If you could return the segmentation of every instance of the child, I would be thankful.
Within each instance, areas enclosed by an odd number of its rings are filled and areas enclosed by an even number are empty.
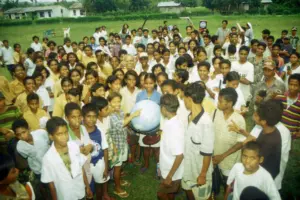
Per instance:
[[[96,84],[92,85],[90,89],[92,99],[94,97],[105,97],[105,86],[103,84],[99,83],[94,83]]]
[[[140,101],[145,100],[149,100],[153,101],[159,105],[160,104],[160,100],[161,94],[155,90],[155,84],[156,80],[154,74],[150,73],[147,73],[144,78],[144,85],[145,89],[143,90],[137,95],[136,102],[137,103]],[[141,169],[141,173],[145,173],[148,170],[149,166],[150,149],[151,147],[153,148],[155,152],[156,161],[158,164],[159,156],[159,142],[153,145],[146,145],[143,143],[143,139],[145,136],[144,134],[140,134],[139,142],[139,146],[144,147],[144,165]]]
[[[82,107],[83,123],[85,128],[88,133],[93,145],[93,149],[91,153],[91,158],[90,169],[94,180],[96,184],[96,198],[101,200],[103,196],[104,199],[111,199],[108,195],[107,186],[107,181],[109,180],[109,176],[108,172],[109,168],[108,163],[108,144],[106,140],[105,133],[100,131],[97,127],[96,123],[99,112],[98,108],[97,108],[96,104],[89,103]]]
[[[36,66],[33,61],[34,55],[34,49],[32,48],[28,48],[27,51],[27,57],[24,63],[24,67],[25,67],[27,74],[27,76],[32,76],[32,75],[34,71]]]
[[[64,39],[64,46],[63,47],[65,51],[67,54],[71,52],[73,52],[72,45],[71,47],[71,42],[70,37],[69,39],[68,37]]]
[[[157,90],[161,95],[161,84],[166,80],[168,80],[168,74],[165,72],[161,72],[159,73],[158,73],[156,77],[157,81]]]
[[[188,71],[181,69],[176,69],[174,73],[173,78],[176,82],[182,84],[186,84],[188,83],[189,75]]]
[[[198,73],[200,80],[204,82],[206,86],[206,97],[214,96],[213,95],[213,94],[210,95],[211,92],[212,94],[213,87],[215,82],[210,78],[209,74],[210,68],[210,64],[208,62],[204,61],[203,62],[199,62],[197,66],[198,70]]]
[[[162,200],[169,199],[174,199],[174,194],[178,191],[180,187],[180,183],[183,175],[183,167],[182,160],[183,162],[184,140],[184,126],[177,116],[176,114],[179,107],[179,102],[176,96],[171,94],[166,94],[161,97],[160,104],[161,108],[161,112],[163,116],[166,120],[163,126],[162,131],[160,146],[160,169],[162,178],[163,178],[161,183],[157,192],[157,197]]]
[[[54,82],[58,81],[61,76],[65,76],[64,75],[60,73],[60,70],[61,66],[64,66],[64,62],[58,63],[59,62],[55,59],[49,59],[47,62],[47,67],[48,65],[47,70],[48,68],[51,76],[51,78]],[[67,64],[66,66],[68,67]]]
[[[145,89],[144,88],[144,78],[147,73],[148,72],[142,72],[139,74],[138,83],[138,88],[141,90]]]
[[[48,113],[44,110],[39,107],[40,103],[39,102],[39,95],[35,93],[29,93],[27,96],[27,103],[29,108],[23,115],[24,119],[28,122],[30,130],[33,131],[42,128],[44,128],[44,123],[42,122],[50,118]]]
[[[35,36],[32,37],[32,41],[34,42],[32,42],[30,47],[35,51],[33,52],[36,52],[41,51],[39,52],[43,51],[43,49],[41,43],[39,41],[39,37],[35,35]]]
[[[69,141],[69,136],[68,132],[67,123],[61,118],[57,117],[53,117],[47,122],[46,127],[49,137],[53,142],[50,148],[45,155],[43,159],[42,168],[42,172],[41,181],[48,184],[52,199],[84,199],[87,194],[87,198],[92,198],[93,195],[90,188],[83,166],[86,161],[86,157],[82,154],[80,152],[79,146],[75,142]]]
[[[32,181],[36,196],[37,200],[41,198],[40,190],[43,188],[40,181],[42,165],[42,160],[49,148],[49,141],[48,134],[44,129],[40,129],[33,131],[30,128],[28,123],[23,119],[16,119],[12,125],[12,130],[13,130],[18,141],[16,148],[18,152],[22,155],[22,157],[26,158],[28,163],[31,170],[34,174],[34,180]]]
[[[16,64],[12,70],[12,73],[15,79],[9,83],[9,85],[10,89],[13,94],[14,97],[16,97],[20,94],[25,91],[25,88],[23,82],[26,76],[26,74],[25,67],[21,64]]]
[[[128,125],[133,118],[139,116],[140,114],[140,110],[137,111],[133,113],[127,117],[125,117],[124,112],[120,109],[121,107],[121,103],[122,97],[119,93],[113,92],[107,97],[107,99],[112,109],[112,113],[110,115],[110,123],[109,134],[111,135],[112,139],[113,142],[117,149],[118,156],[117,157],[117,162],[114,167],[114,177],[115,185],[114,194],[115,194],[122,198],[126,198],[130,195],[125,191],[121,189],[121,179],[120,181],[121,169],[122,163],[127,160],[128,146],[127,148],[126,135],[127,133],[124,127]],[[130,184],[129,182],[125,181],[123,181],[122,185],[125,186],[129,186]]]
[[[15,166],[15,164],[12,158],[8,155],[1,153],[0,154],[0,158],[1,162],[0,167],[0,197],[2,199],[31,199],[35,198],[35,193],[34,195],[33,190],[31,187],[30,183],[25,184],[27,185],[23,185],[16,179],[18,179],[19,171]]]
[[[108,77],[106,81],[106,91],[107,89],[105,96],[107,97],[110,93],[115,92],[119,93],[118,92],[120,91],[121,87],[121,81],[117,76],[113,75],[112,75]]]
[[[281,198],[276,187],[274,182],[271,176],[268,171],[259,165],[263,162],[264,158],[261,151],[261,146],[256,142],[249,142],[243,147],[242,152],[242,160],[241,158],[242,163],[236,163],[230,172],[227,182],[228,188],[227,186],[226,193],[224,199],[227,199],[231,190],[233,189],[233,195],[233,200],[238,200],[244,188],[251,186],[258,188],[262,191],[268,196],[270,200],[280,200]],[[231,184],[233,183],[233,188],[232,188]]]
[[[51,105],[50,97],[48,92],[44,86],[43,85],[43,79],[44,79],[42,74],[41,73],[41,72],[36,70],[33,74],[33,77],[35,81],[36,85],[36,92],[40,97],[41,98],[43,103],[42,106],[45,111],[47,111],[49,106]]]

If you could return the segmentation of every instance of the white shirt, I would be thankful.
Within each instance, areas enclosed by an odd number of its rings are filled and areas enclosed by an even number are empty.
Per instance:
[[[72,46],[67,47],[66,45],[63,45],[64,49],[65,50],[67,54],[73,52],[73,50]]]
[[[43,49],[41,43],[38,42],[38,43],[33,42],[33,44],[32,42],[30,47],[34,49],[35,52],[40,51],[44,50]]]
[[[188,82],[191,83],[198,81],[200,81],[200,78],[198,74],[197,66],[195,64],[192,68],[188,68],[189,76]]]
[[[49,94],[45,87],[43,85],[39,87],[36,92],[39,96],[42,99],[43,103],[42,107],[47,107],[51,105],[51,101],[49,95]]]
[[[122,49],[126,50],[129,55],[135,56],[137,53],[137,52],[133,44],[128,44],[130,45],[124,44],[122,47]]]
[[[33,72],[34,73],[36,66],[31,59],[27,58],[24,63],[24,65],[27,70],[27,76],[32,76]]]
[[[159,157],[160,163],[160,168],[162,176],[165,179],[169,173],[173,165],[177,155],[183,155],[184,151],[184,127],[180,120],[175,115],[174,117],[170,119],[165,121],[163,126],[160,144],[160,153]],[[183,160],[182,162],[176,171],[172,178],[172,181],[178,180],[182,179],[183,173]]]
[[[243,77],[247,79],[248,81],[253,82],[254,80],[254,65],[247,61],[246,63],[242,64],[238,61],[234,61],[236,62],[232,62],[232,64],[231,71],[235,71],[239,73],[241,77]],[[250,85],[245,85],[247,84],[240,83],[239,86],[243,93],[245,100],[245,101],[249,98],[250,94]]]
[[[178,96],[179,106],[179,107],[176,114],[177,114],[178,119],[182,122],[180,123],[183,123],[184,127],[185,131],[188,125],[188,117],[190,113],[189,109],[188,111],[185,105],[184,100],[179,97]]]
[[[44,85],[43,85],[46,90],[48,91],[47,88],[49,88],[53,94],[54,90],[54,82],[52,78],[50,77],[48,77],[45,81]],[[48,108],[48,112],[54,111],[53,110],[54,102],[54,98],[50,98],[50,106]]]
[[[285,83],[286,88],[288,88],[288,83],[289,75],[287,73],[288,70],[287,69],[288,66],[292,66],[290,65],[292,64],[288,63],[284,66],[283,70],[286,74]],[[291,74],[296,74],[296,73],[300,74],[300,64],[296,69],[292,69],[291,67]]]
[[[101,37],[101,33],[99,32],[95,32],[93,35],[93,36],[95,39],[95,44],[98,45],[99,45],[99,38]]]
[[[276,127],[279,131],[280,132],[282,145],[280,146],[282,147],[281,152],[280,171],[276,178],[275,179],[275,183],[278,190],[280,190],[282,186],[281,184],[284,176],[284,174],[289,157],[289,152],[291,149],[291,135],[289,129],[284,126],[280,121],[277,125],[276,123]],[[256,125],[252,130],[250,134],[253,136],[257,138],[262,131],[262,127],[258,125]]]
[[[49,143],[49,139],[48,134],[45,130],[41,129],[37,129],[39,130],[32,131],[30,134],[32,135],[33,141],[33,145],[30,144],[22,140],[19,140],[17,144],[17,150],[22,156],[23,157],[27,159],[30,169],[36,174],[41,174],[42,165],[42,161],[44,156],[48,150],[50,146]]]
[[[77,144],[71,141],[67,142],[68,148],[68,152],[70,159],[71,163],[70,168],[71,166],[71,171],[68,170],[56,149],[53,142],[50,148],[45,155],[43,159],[41,181],[44,183],[48,183],[52,182],[54,183],[58,199],[58,200],[62,200],[81,199],[85,196],[85,187],[82,170],[83,165],[86,161],[86,157],[80,153],[80,150]]]
[[[6,65],[9,65],[14,64],[13,54],[13,50],[12,47],[9,47],[7,48],[3,46],[2,48],[1,46],[0,52],[0,56],[3,57],[3,60]]]
[[[101,122],[98,118],[96,124],[96,125],[101,132],[102,133],[106,134],[110,126],[110,119],[111,118],[107,117],[103,119],[103,122]]]
[[[102,45],[98,46],[95,50],[95,51],[100,50],[104,52],[106,54],[110,56],[108,57],[112,57],[112,55],[108,47],[106,46],[100,46]]]
[[[155,39],[153,39],[152,37],[148,39],[148,44],[151,43],[153,44],[155,42],[159,42],[159,38],[158,37]]]
[[[85,146],[92,143],[90,139],[89,135],[86,129],[83,125],[80,125],[80,131],[81,137],[80,139],[75,136],[76,138],[77,139],[72,139],[70,135],[69,134],[69,141],[74,141],[79,147],[84,146]],[[68,133],[70,134],[70,132]]]
[[[142,39],[142,36],[135,36],[133,40],[133,44],[140,44]]]
[[[133,93],[132,93],[128,90],[127,85],[120,90],[120,94],[122,95],[121,108],[124,112],[125,114],[130,113],[135,104],[137,95],[140,91],[136,86]]]
[[[135,68],[135,72],[136,70],[137,74],[139,74],[144,71],[140,62],[137,62]],[[149,63],[148,61],[148,64],[149,66],[146,72],[148,73],[152,73],[152,68]]]
[[[107,149],[108,147],[108,143],[106,137],[105,132],[100,130],[100,128],[97,124],[96,126],[99,130],[101,134],[101,146],[102,150]],[[91,139],[92,144],[94,147],[95,149],[95,141],[94,143]],[[97,150],[94,150],[90,153],[92,154]]]
[[[253,186],[259,189],[267,195],[270,199],[271,200],[280,200],[281,198],[273,180],[271,176],[268,171],[266,171],[263,167],[259,166],[259,168],[255,173],[247,175],[243,173],[245,169],[242,163],[236,163],[230,172],[227,182],[227,185],[230,185],[234,180],[233,200],[239,200],[243,189],[249,186]]]

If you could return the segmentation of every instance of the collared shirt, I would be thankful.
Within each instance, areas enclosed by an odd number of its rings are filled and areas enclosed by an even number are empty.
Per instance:
[[[218,36],[218,41],[219,39],[220,44],[224,43],[225,40],[227,35],[231,32],[230,31],[228,28],[224,29],[221,27],[217,29],[216,35]]]
[[[290,39],[290,43],[292,46],[294,50],[295,48],[296,50],[297,46],[299,40],[299,37],[297,36],[292,36],[291,34]]]
[[[33,131],[29,134],[31,134],[33,139],[33,144],[30,144],[22,140],[19,140],[17,144],[17,150],[23,157],[27,159],[30,169],[36,174],[41,174],[42,164],[42,160],[44,156],[48,150],[50,146],[49,143],[50,145],[48,134],[45,130],[41,129],[37,130]]]
[[[132,94],[132,92],[128,90],[127,85],[120,90],[120,94],[122,95],[121,108],[124,112],[125,114],[130,113],[135,104],[137,96],[140,91],[136,86]]]
[[[43,103],[42,105],[43,107],[47,107],[51,105],[51,103],[48,91],[46,89],[42,84],[37,90],[36,92],[39,96]]]
[[[128,44],[130,45],[124,44],[122,47],[122,49],[126,50],[129,55],[135,56],[137,53],[137,52],[133,44]]]
[[[273,82],[271,86],[267,86],[265,80],[262,81],[258,83],[257,84],[254,88],[253,93],[253,99],[254,101],[257,94],[260,90],[266,90],[267,94],[266,99],[270,99],[275,92],[280,94],[285,92],[285,87],[283,82],[279,80],[274,77],[273,80]]]
[[[14,105],[18,107],[22,113],[25,113],[28,109],[29,111],[29,108],[27,104],[27,94],[25,90],[23,93],[22,93],[17,97]],[[41,109],[43,105],[43,101],[40,96],[39,99],[40,97],[39,102],[40,107]]]
[[[125,150],[127,143],[127,132],[123,124],[125,116],[124,112],[122,111],[119,112],[121,113],[113,113],[109,116],[110,118],[110,127],[108,131],[110,136],[111,136],[113,143],[117,148],[119,152],[121,152]]]
[[[14,63],[13,55],[13,51],[12,47],[9,47],[7,48],[3,46],[0,50],[0,56],[4,57],[3,58],[4,63],[7,65],[15,64]]]
[[[54,100],[54,104],[53,113],[52,115],[54,116],[63,117],[64,115],[64,108],[67,103],[66,96],[65,94],[61,94],[59,97]]]
[[[67,52],[65,53],[69,53],[73,52],[73,50],[72,46],[69,46],[69,47],[65,45],[63,46],[65,51]]]
[[[90,56],[86,56],[84,53],[82,57],[82,62],[85,67],[87,67],[87,64],[91,62],[93,62],[97,63],[97,60],[95,55]]]
[[[34,113],[29,109],[25,112],[24,112],[23,116],[24,118],[27,122],[29,126],[30,130],[32,130],[33,131],[41,128],[40,125],[40,119],[44,118],[45,117],[49,119],[50,117],[46,111],[40,108],[39,107],[36,113]]]
[[[79,147],[89,145],[87,144],[92,144],[91,139],[90,141],[89,135],[86,129],[83,125],[80,125],[80,138],[78,138],[69,126],[68,124],[69,141],[74,141]]]
[[[38,43],[33,42],[33,44],[32,42],[30,47],[34,49],[35,52],[39,51],[43,51],[43,49],[41,43],[38,42]]]
[[[25,91],[25,89],[24,84],[17,79],[14,80],[9,83],[9,85],[11,89],[11,91],[16,98],[19,94],[20,94]]]
[[[27,58],[24,63],[24,65],[27,71],[27,76],[32,76],[32,74],[33,74],[36,67],[36,66],[30,58]]]
[[[144,90],[140,92],[139,92],[136,99],[136,103],[138,103],[140,101],[145,100],[149,100],[153,101],[159,105],[160,104],[160,100],[161,94],[159,93],[155,90],[153,90],[152,94],[149,98],[147,92],[148,91]]]
[[[4,76],[0,76],[0,90],[3,94],[5,97],[5,101],[6,105],[11,105],[12,103],[12,101],[15,97],[12,90],[10,86],[10,84],[6,77]]]
[[[12,125],[14,121],[22,116],[22,115],[18,107],[14,106],[10,106],[4,111],[6,112],[0,113],[0,128],[6,128],[11,129]],[[4,141],[5,140],[2,134],[0,134],[0,141]]]
[[[82,168],[87,159],[84,155],[80,153],[80,149],[76,143],[70,141],[67,143],[68,147],[68,154],[71,162],[70,166],[71,170],[69,171],[55,147],[53,142],[51,146],[45,155],[43,159],[42,166],[42,171],[41,182],[45,183],[49,183],[53,182],[54,183],[58,199],[61,200],[82,199],[85,195],[85,186],[83,177]]]

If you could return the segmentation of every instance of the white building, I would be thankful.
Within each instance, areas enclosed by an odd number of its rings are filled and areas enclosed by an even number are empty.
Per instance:
[[[41,19],[45,18],[66,17],[80,17],[85,16],[85,12],[83,11],[82,4],[80,3],[74,3],[69,9],[59,5],[48,6],[34,7],[18,8],[14,8],[7,10],[4,12],[5,18],[12,19],[32,18],[32,17]]]
[[[177,3],[173,1],[170,1],[166,2],[159,2],[157,6],[161,12],[168,13],[180,13],[186,9],[182,6],[182,4],[181,3]]]

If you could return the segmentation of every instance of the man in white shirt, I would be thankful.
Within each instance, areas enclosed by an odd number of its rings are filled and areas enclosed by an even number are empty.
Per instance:
[[[64,46],[63,46],[67,54],[68,53],[73,52],[73,49],[71,45],[71,41],[70,38],[65,38],[64,41]]]
[[[161,97],[160,104],[161,108],[161,112],[163,116],[166,120],[163,125],[160,146],[160,157],[159,155],[161,175],[163,179],[158,190],[157,194],[158,198],[163,200],[168,199],[174,199],[174,194],[178,191],[180,187],[180,183],[183,175],[183,165],[184,139],[184,127],[180,120],[177,118],[176,113],[179,106],[179,102],[176,96],[171,94],[166,94]]]
[[[93,36],[95,39],[95,44],[98,45],[99,45],[99,38],[101,37],[100,28],[98,28],[100,27],[96,28],[95,33],[94,32]]]
[[[222,23],[222,27],[218,28],[216,34],[214,34],[218,36],[218,39],[221,45],[224,43],[226,38],[230,32],[231,31],[227,28],[228,22],[227,20],[223,20]]]
[[[137,52],[136,53],[136,49],[132,43],[131,45],[131,37],[130,35],[126,35],[125,39],[125,43],[122,47],[122,49],[126,50],[127,52],[127,54],[134,56],[135,56]]]
[[[159,42],[159,39],[157,35],[158,31],[155,29],[153,30],[152,31],[152,36],[153,37],[149,38],[148,43],[152,43],[153,44],[155,42]]]
[[[212,59],[214,46],[212,42],[211,41],[211,36],[209,35],[204,35],[203,38],[205,46],[204,45],[207,55],[207,60],[211,60]]]
[[[136,47],[137,45],[142,43],[142,38],[143,32],[142,28],[138,28],[137,33],[137,34],[133,39],[133,43]]]
[[[9,46],[8,40],[3,40],[3,47],[0,48],[0,61],[2,61],[7,67],[11,74],[12,74],[13,70],[14,62],[13,55],[14,51],[13,51],[12,47]]]
[[[236,61],[232,62],[232,64],[231,71],[235,71],[239,73],[241,77],[239,86],[243,93],[246,102],[250,95],[250,84],[253,83],[254,79],[254,65],[247,61],[247,59],[249,52],[249,47],[243,46],[239,49],[239,61]]]
[[[33,36],[32,38],[33,42],[32,42],[30,47],[34,49],[36,53],[38,51],[42,51],[43,49],[41,43],[39,43],[39,37],[37,36]]]

